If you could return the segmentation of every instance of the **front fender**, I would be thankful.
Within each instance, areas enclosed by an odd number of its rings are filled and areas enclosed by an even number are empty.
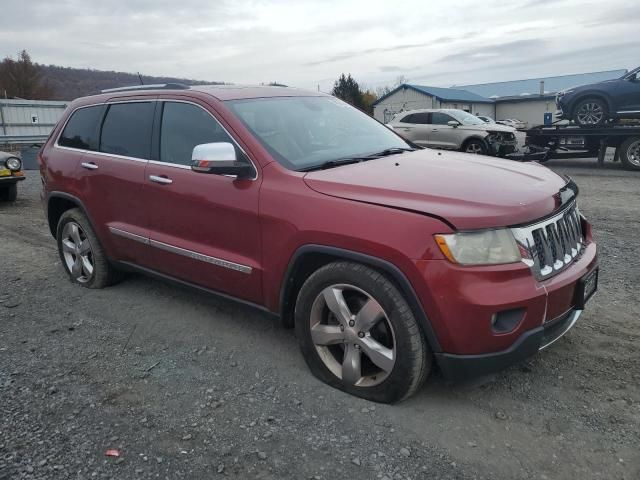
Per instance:
[[[322,245],[308,244],[297,249],[289,261],[281,286],[280,299],[280,313],[286,325],[288,313],[293,311],[295,299],[292,291],[299,287],[295,274],[300,271],[304,262],[314,256],[321,255],[326,259],[324,263],[341,260],[348,260],[370,266],[380,271],[393,281],[403,294],[422,329],[432,351],[437,352],[442,351],[433,327],[414,289],[406,275],[396,266],[390,262],[367,254],[346,249]]]

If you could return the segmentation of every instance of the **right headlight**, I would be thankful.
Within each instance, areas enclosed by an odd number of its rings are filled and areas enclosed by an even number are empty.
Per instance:
[[[435,235],[435,240],[442,252],[449,261],[463,265],[493,265],[513,263],[520,261],[522,257],[512,232],[508,229],[496,229],[471,232],[463,232],[451,234],[443,234]]]
[[[12,171],[19,171],[21,168],[21,160],[16,157],[9,157],[5,162],[7,168]]]

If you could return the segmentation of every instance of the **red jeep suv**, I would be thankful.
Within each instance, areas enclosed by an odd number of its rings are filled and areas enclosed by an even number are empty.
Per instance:
[[[597,257],[590,226],[578,209],[576,184],[537,164],[522,164],[461,153],[416,148],[377,121],[332,96],[282,87],[197,86],[171,84],[110,90],[72,102],[39,156],[46,216],[63,264],[72,281],[89,288],[102,288],[116,281],[123,270],[138,270],[245,302],[280,316],[287,327],[295,327],[304,358],[315,375],[332,386],[374,401],[395,403],[416,391],[436,364],[448,380],[491,373],[537,352],[569,331],[597,286]]]

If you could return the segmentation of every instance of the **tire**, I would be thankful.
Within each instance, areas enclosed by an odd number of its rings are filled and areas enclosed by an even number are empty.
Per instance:
[[[608,106],[605,100],[593,97],[591,98],[586,98],[579,101],[574,108],[572,118],[577,125],[584,126],[597,126],[602,125],[608,121],[609,117]]]
[[[433,362],[432,353],[406,300],[394,285],[381,273],[362,264],[340,261],[321,267],[306,280],[298,295],[295,307],[296,332],[304,358],[312,373],[322,381],[333,387],[371,401],[385,403],[399,402],[413,394],[424,382],[431,370]]]
[[[463,146],[461,150],[462,152],[474,154],[485,155],[487,154],[487,149],[486,145],[482,140],[476,139],[471,139],[466,141]]]
[[[0,200],[10,202],[16,201],[17,197],[17,183],[15,183],[0,189]]]
[[[640,170],[640,137],[630,137],[619,147],[620,151],[620,159],[627,169],[632,170]]]
[[[99,289],[116,283],[120,278],[120,273],[110,264],[102,247],[92,227],[85,214],[78,207],[64,212],[58,222],[56,235],[59,255],[63,266],[72,282],[87,288]]]

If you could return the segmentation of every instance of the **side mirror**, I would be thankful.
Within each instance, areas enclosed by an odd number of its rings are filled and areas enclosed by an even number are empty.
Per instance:
[[[238,179],[253,178],[255,174],[255,170],[251,164],[246,162],[237,160],[235,147],[231,143],[225,142],[212,143],[196,145],[193,150],[192,157],[191,168],[194,172],[222,175],[228,175],[237,177]]]
[[[447,125],[453,127],[453,128],[457,128],[460,124],[458,121],[452,120],[447,122]]]

